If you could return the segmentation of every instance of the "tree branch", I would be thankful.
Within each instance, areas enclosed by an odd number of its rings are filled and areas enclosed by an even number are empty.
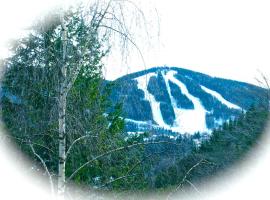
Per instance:
[[[35,143],[36,142],[31,142],[32,145],[40,146],[41,147],[48,150],[49,151],[55,155],[57,155],[53,150],[41,144]],[[25,143],[29,144],[29,141],[24,140],[20,138],[9,135],[5,135],[5,137],[11,138],[19,141],[23,143]]]
[[[71,150],[75,144],[82,140],[86,138],[92,137],[96,137],[95,138],[99,136],[85,135],[87,136],[84,136],[80,137],[73,141],[69,148],[68,149],[66,153],[66,159],[70,153]]]
[[[186,182],[189,183],[196,192],[200,193],[200,192],[197,188],[193,183],[186,179]]]
[[[167,196],[167,200],[169,200],[171,196],[175,193],[180,189],[182,189],[183,186],[185,182],[188,182],[193,188],[195,187],[197,192],[199,190],[189,181],[187,179],[188,175],[196,168],[200,165],[204,163],[209,163],[210,165],[210,162],[206,161],[208,160],[202,159],[194,165],[187,171],[179,185],[177,186],[175,190],[168,194],[170,195]]]
[[[95,26],[95,31],[97,31],[97,30],[100,26],[100,25],[104,18],[107,13],[107,12],[110,7],[112,0],[110,0],[107,5],[105,9],[104,10],[104,11],[101,15],[101,17],[98,21]]]
[[[154,155],[155,154],[151,154],[147,156],[133,165],[132,168],[131,168],[125,173],[126,174],[122,176],[117,178],[102,185],[100,188],[105,187],[105,186],[120,180],[128,177],[134,176],[136,175],[130,175],[131,172],[140,164],[148,158]],[[162,153],[163,152],[159,152],[158,154]]]
[[[113,149],[102,154],[98,156],[97,156],[94,158],[85,163],[75,170],[68,179],[69,182],[81,169],[82,169],[92,162],[100,158],[115,152],[120,151],[126,149],[130,149],[138,146],[142,146],[152,144],[160,144],[165,143],[169,144],[178,145],[178,144],[170,142],[164,141],[160,141],[158,142],[154,142],[138,143],[134,144]]]
[[[138,51],[143,62],[143,64],[146,68],[146,63],[144,59],[143,55],[139,47],[138,46],[127,34],[120,31],[112,27],[106,25],[102,25],[101,23],[100,27],[103,27],[111,30],[121,35],[129,41],[136,49]]]
[[[29,145],[34,155],[39,159],[43,166],[49,178],[50,186],[52,195],[54,195],[54,189],[52,177],[49,171],[45,162],[41,157],[41,156],[38,155],[35,150],[33,146],[29,140]]]

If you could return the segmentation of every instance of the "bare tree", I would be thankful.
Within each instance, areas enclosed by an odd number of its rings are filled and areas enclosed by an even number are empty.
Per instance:
[[[59,79],[59,88],[58,111],[59,133],[59,150],[58,173],[58,192],[59,196],[63,196],[65,191],[65,181],[66,172],[65,174],[66,152],[66,117],[67,97],[70,90],[76,80],[79,73],[83,68],[83,64],[88,60],[84,58],[89,52],[90,45],[91,40],[87,42],[86,38],[78,40],[78,39],[74,37],[75,41],[77,39],[78,45],[82,45],[76,51],[71,53],[71,55],[67,53],[68,33],[67,21],[65,18],[65,13],[61,13],[60,19],[62,36],[62,60],[60,68]],[[80,19],[89,30],[89,32],[83,37],[87,37],[87,34],[92,34],[99,36],[101,28],[105,29],[105,36],[110,37],[115,34],[119,34],[122,39],[123,45],[126,46],[126,41],[130,42],[139,50],[136,44],[132,39],[130,33],[129,33],[124,20],[125,20],[123,13],[123,6],[122,4],[126,1],[115,1],[111,0],[104,3],[100,1],[96,2],[89,8],[90,12],[82,13],[82,17]],[[76,54],[76,63],[69,62],[67,58],[68,56],[72,57],[74,53]],[[87,15],[90,15],[90,19],[91,20],[87,21]],[[120,12],[120,17],[117,16],[117,12]]]
[[[257,82],[258,82],[260,86],[266,89],[266,92],[265,90],[266,94],[265,95],[267,103],[267,110],[270,111],[270,86],[269,79],[266,74],[260,71],[258,71],[260,76],[261,77],[256,78],[258,77],[255,78]]]
[[[145,22],[145,17],[143,13],[135,3],[129,0],[99,0],[89,2],[86,6],[72,7],[66,10],[62,10],[55,14],[53,20],[34,27],[38,33],[31,36],[32,40],[22,39],[15,48],[15,51],[23,52],[24,56],[18,55],[11,63],[15,61],[19,71],[22,64],[27,72],[21,75],[26,81],[29,77],[33,77],[33,80],[29,80],[27,87],[31,87],[32,83],[40,84],[44,79],[45,90],[49,99],[53,98],[56,103],[48,114],[48,107],[44,106],[42,112],[49,124],[54,124],[56,119],[58,123],[58,130],[48,130],[58,134],[57,136],[46,133],[45,124],[40,123],[38,128],[41,132],[35,132],[30,135],[22,135],[23,140],[19,138],[20,142],[28,144],[30,150],[41,164],[47,174],[52,185],[52,176],[44,158],[36,151],[35,146],[46,148],[42,145],[33,141],[35,137],[53,137],[57,138],[56,146],[58,146],[57,164],[58,168],[57,173],[57,192],[60,198],[64,198],[66,186],[66,162],[68,157],[78,142],[91,138],[99,137],[97,133],[93,129],[91,135],[82,135],[74,137],[67,134],[73,131],[76,132],[80,126],[80,120],[75,119],[77,124],[72,130],[67,130],[67,121],[68,96],[77,79],[80,74],[86,74],[93,69],[90,65],[95,65],[95,52],[100,50],[100,48],[104,48],[103,52],[108,52],[113,43],[117,41],[122,51],[123,59],[128,53],[130,45],[138,51],[143,61],[143,54],[134,39],[135,37],[131,30],[138,23],[130,24],[127,19],[132,15],[138,21]],[[139,143],[135,145],[119,147],[109,150],[102,154],[95,156],[73,172],[69,179],[71,179],[83,168],[93,161],[108,154],[144,144]],[[19,109],[15,116],[24,127],[32,119],[28,119],[28,113],[23,109]],[[28,108],[32,113],[36,113],[34,105]],[[40,95],[33,89],[33,95]],[[27,90],[23,88],[21,93],[25,93]],[[101,53],[100,59],[106,54]],[[52,45],[43,45],[43,43],[49,43]],[[36,72],[32,70],[32,67],[38,70]],[[19,83],[20,76],[15,82]],[[37,40],[36,44],[33,40]],[[51,88],[54,92],[50,92]]]

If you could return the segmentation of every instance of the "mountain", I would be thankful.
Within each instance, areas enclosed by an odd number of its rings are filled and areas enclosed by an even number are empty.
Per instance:
[[[113,102],[121,102],[123,106],[123,116],[126,122],[126,130],[129,132],[151,131],[157,133],[166,133],[175,135],[188,133],[193,134],[197,132],[206,133],[210,133],[213,129],[218,127],[226,121],[234,119],[251,106],[265,103],[265,89],[259,87],[254,85],[242,82],[213,77],[204,74],[181,68],[164,66],[166,67],[157,67],[126,75],[114,81],[114,86],[111,98]]]
[[[248,109],[253,105],[266,104],[266,90],[254,85],[242,82],[213,77],[204,74],[181,68],[164,66],[166,67],[157,67],[126,75],[114,81],[112,90],[111,99],[113,104],[122,103],[123,112],[121,116],[125,119],[126,125],[125,129],[129,133],[151,132],[153,135],[166,134],[170,136],[176,136],[180,134],[209,133],[214,129],[231,119],[233,120]],[[0,100],[4,97],[10,102],[14,104],[20,104],[24,101],[20,97],[10,93],[7,89],[0,87]],[[103,81],[107,83],[110,81]]]

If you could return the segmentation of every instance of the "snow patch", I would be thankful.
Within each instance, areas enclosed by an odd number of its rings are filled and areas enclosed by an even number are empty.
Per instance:
[[[222,97],[222,95],[217,92],[205,87],[205,86],[200,85],[200,86],[206,93],[210,94],[217,99],[223,104],[227,106],[228,108],[242,110],[242,108],[228,101]]]
[[[147,126],[145,125],[150,125],[150,123],[146,121],[140,121],[126,118],[124,119],[126,122],[130,122],[138,125],[144,125]]]
[[[201,132],[210,133],[211,131],[207,128],[206,123],[206,113],[209,113],[203,106],[200,101],[200,99],[195,97],[189,93],[186,86],[180,81],[173,76],[178,73],[175,71],[169,71],[166,73],[162,71],[162,75],[164,79],[166,84],[166,88],[169,94],[172,105],[176,118],[174,122],[173,126],[170,126],[164,122],[160,108],[160,102],[157,102],[154,96],[147,89],[150,77],[155,76],[156,78],[157,74],[155,73],[150,73],[144,76],[139,77],[135,79],[138,83],[138,89],[141,89],[144,93],[144,99],[149,101],[152,112],[153,120],[158,124],[156,125],[148,123],[150,122],[132,120],[130,119],[126,119],[127,121],[132,122],[139,125],[146,126],[146,125],[158,128],[162,128],[183,134],[193,134],[197,132]],[[194,109],[186,109],[178,108],[176,101],[171,94],[171,90],[169,86],[169,80],[176,84],[181,90],[183,94],[187,96],[191,100],[194,105]]]
[[[150,106],[151,106],[153,120],[161,127],[165,129],[170,129],[170,126],[168,125],[164,122],[160,108],[160,102],[157,102],[155,98],[147,89],[148,83],[149,83],[149,79],[154,76],[158,76],[154,73],[149,73],[149,74],[142,76],[136,79],[138,83],[137,85],[139,90],[140,88],[144,93],[144,99],[150,102]]]
[[[170,130],[181,133],[182,134],[188,133],[193,134],[196,132],[205,132],[209,133],[211,131],[207,128],[206,123],[206,113],[208,113],[208,111],[204,108],[199,99],[190,94],[185,85],[180,81],[173,76],[178,73],[175,71],[170,71],[166,73],[168,74],[163,74],[168,92],[169,93],[172,104],[175,114],[176,118],[173,127],[170,127]],[[176,101],[172,95],[171,94],[171,90],[169,86],[169,80],[176,84],[181,90],[182,93],[187,96],[187,98],[191,100],[194,105],[194,109],[186,109],[178,108],[177,105]]]
[[[219,127],[223,125],[224,121],[222,118],[218,118],[220,119],[214,119],[214,125],[215,127]]]

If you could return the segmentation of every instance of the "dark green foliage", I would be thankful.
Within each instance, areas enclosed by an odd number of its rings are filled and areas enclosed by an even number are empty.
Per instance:
[[[30,154],[32,154],[28,145],[28,140],[33,141],[37,153],[43,156],[46,161],[49,168],[54,171],[56,170],[56,164],[55,155],[57,151],[55,140],[56,129],[57,125],[55,123],[57,113],[51,109],[56,103],[56,93],[57,81],[53,75],[55,66],[50,62],[57,50],[58,52],[57,45],[53,50],[49,48],[50,43],[46,38],[53,35],[52,30],[50,29],[39,37],[35,35],[30,35],[28,39],[22,39],[14,50],[16,52],[14,56],[8,60],[7,60],[5,65],[6,69],[2,84],[3,90],[11,94],[21,101],[19,103],[15,103],[8,98],[3,97],[2,104],[2,119],[11,135],[22,150]],[[30,155],[36,160],[38,159],[32,155]],[[47,68],[43,67],[47,64]]]
[[[163,118],[166,124],[171,125],[173,125],[175,118],[175,114],[171,104],[169,104],[165,102],[161,102],[160,105],[160,110]]]
[[[268,112],[262,109],[258,108],[252,108],[235,121],[231,121],[227,123],[224,123],[223,128],[213,131],[211,139],[207,142],[202,144],[201,150],[201,154],[205,154],[206,158],[208,156],[212,158],[211,161],[217,163],[216,159],[213,153],[217,154],[227,154],[224,157],[223,165],[220,165],[221,168],[225,168],[232,163],[237,160],[242,159],[245,152],[246,152],[256,144],[260,141],[259,138],[264,130],[266,121],[268,116]],[[209,151],[209,149],[212,149],[212,155],[208,155],[204,153],[204,150]]]
[[[171,168],[164,170],[157,174],[158,179],[157,182],[157,187],[166,187],[169,185],[174,185],[181,182],[187,171],[202,160],[205,160],[193,170],[188,176],[189,181],[196,185],[202,184],[210,178],[229,169],[238,162],[245,159],[248,152],[256,145],[260,145],[260,138],[264,130],[268,117],[268,113],[265,109],[257,107],[253,107],[239,117],[237,120],[224,123],[220,129],[214,130],[210,139],[204,140],[199,148],[193,148],[192,152],[181,159],[177,160],[175,165]],[[175,179],[170,181],[169,175],[173,174]],[[193,138],[202,138],[202,136],[194,134]],[[183,187],[190,187],[189,183],[185,183]]]
[[[246,158],[246,156],[251,149],[256,145],[258,145],[268,117],[268,111],[257,107],[249,109],[246,113],[243,113],[237,120],[224,123],[220,129],[214,131],[210,139],[208,135],[197,133],[192,136],[179,135],[177,139],[171,139],[166,136],[159,136],[149,141],[167,141],[169,144],[152,144],[145,146],[142,152],[143,163],[138,168],[137,174],[143,169],[144,175],[140,176],[136,176],[136,180],[129,182],[132,185],[127,185],[123,188],[131,190],[140,190],[143,188],[146,190],[159,190],[163,191],[166,188],[176,188],[181,182],[183,187],[192,191],[194,190],[189,183],[184,180],[184,176],[189,181],[196,186],[203,184],[210,179],[220,173],[231,168],[236,163]],[[143,139],[144,135],[139,135],[128,140],[129,142],[140,141],[139,138]],[[194,144],[194,139],[199,139],[201,143],[200,147]]]
[[[153,95],[154,95],[156,101],[161,102],[170,102],[170,100],[168,92],[166,88],[166,86],[165,82],[161,73],[159,72],[157,76],[154,76],[150,77],[147,87],[147,90]]]
[[[136,78],[155,73],[156,76],[151,76],[147,88],[150,93],[154,95],[156,101],[161,103],[161,110],[164,121],[169,125],[172,125],[175,118],[175,114],[173,111],[171,102],[162,73],[165,73],[170,70],[177,71],[176,78],[185,84],[190,94],[200,99],[202,104],[208,112],[206,115],[206,122],[209,129],[217,128],[220,124],[217,122],[220,120],[225,121],[231,118],[236,118],[241,114],[242,110],[231,109],[224,105],[217,99],[203,90],[200,86],[204,86],[221,94],[226,100],[235,104],[244,109],[248,109],[253,104],[259,106],[263,106],[267,105],[266,96],[267,90],[253,85],[241,82],[212,77],[204,74],[176,67],[156,67],[150,69],[126,75],[114,81],[116,83],[112,93],[112,101],[116,102],[120,100],[123,102],[124,117],[127,118],[139,121],[151,121],[155,123],[152,118],[152,111],[149,102],[145,100],[143,92],[144,91],[138,90]],[[193,103],[184,95],[182,93],[179,87],[170,81],[169,82],[169,86],[171,90],[171,93],[177,103],[177,107],[185,109],[194,109]],[[132,126],[131,131],[142,131],[139,126],[137,130],[135,128],[136,124],[132,125],[129,122],[127,129]],[[164,104],[168,104],[165,107]]]
[[[144,95],[143,91],[138,89],[137,86],[137,81],[135,80],[130,80],[126,81],[124,80],[122,81],[118,81],[114,82],[114,85],[112,91],[111,98],[112,102],[122,102],[123,106],[123,117],[141,121],[145,121],[152,120],[152,114],[150,104],[148,101],[144,100]]]
[[[161,113],[166,124],[167,123],[169,125],[173,125],[173,123],[175,119],[175,114],[171,104],[171,102],[168,91],[167,90],[166,84],[160,71],[157,76],[158,77],[152,76],[149,80],[149,82],[147,86],[147,89],[150,93],[154,95],[156,101],[161,102],[160,107]]]
[[[61,60],[61,45],[60,25],[56,23],[44,30],[33,30],[30,36],[18,42],[14,49],[14,55],[5,61],[6,72],[1,87],[2,87],[1,98],[2,119],[9,134],[8,137],[30,158],[36,161],[34,169],[44,171],[40,161],[32,152],[30,144],[34,147],[36,153],[42,157],[53,177],[57,174],[58,158],[58,119],[59,75]],[[105,35],[101,40],[88,28],[80,17],[75,13],[68,19],[68,41],[75,41],[74,43],[68,42],[67,74],[71,73],[75,66],[83,65],[67,97],[66,128],[67,150],[79,137],[85,137],[71,147],[66,162],[66,176],[69,177],[75,170],[88,161],[110,150],[126,145],[123,132],[124,121],[121,117],[122,104],[111,104],[109,99],[112,85],[103,80],[101,70],[103,66],[101,61],[107,52],[101,44],[107,39]],[[127,157],[119,151],[96,160],[80,170],[72,180],[79,184],[90,185],[99,185],[110,181],[111,177],[119,177],[130,168],[134,161],[132,156]],[[83,60],[79,58],[76,52],[80,52],[80,48],[86,48]],[[94,182],[98,176],[100,183]],[[78,60],[83,61],[78,64]]]

